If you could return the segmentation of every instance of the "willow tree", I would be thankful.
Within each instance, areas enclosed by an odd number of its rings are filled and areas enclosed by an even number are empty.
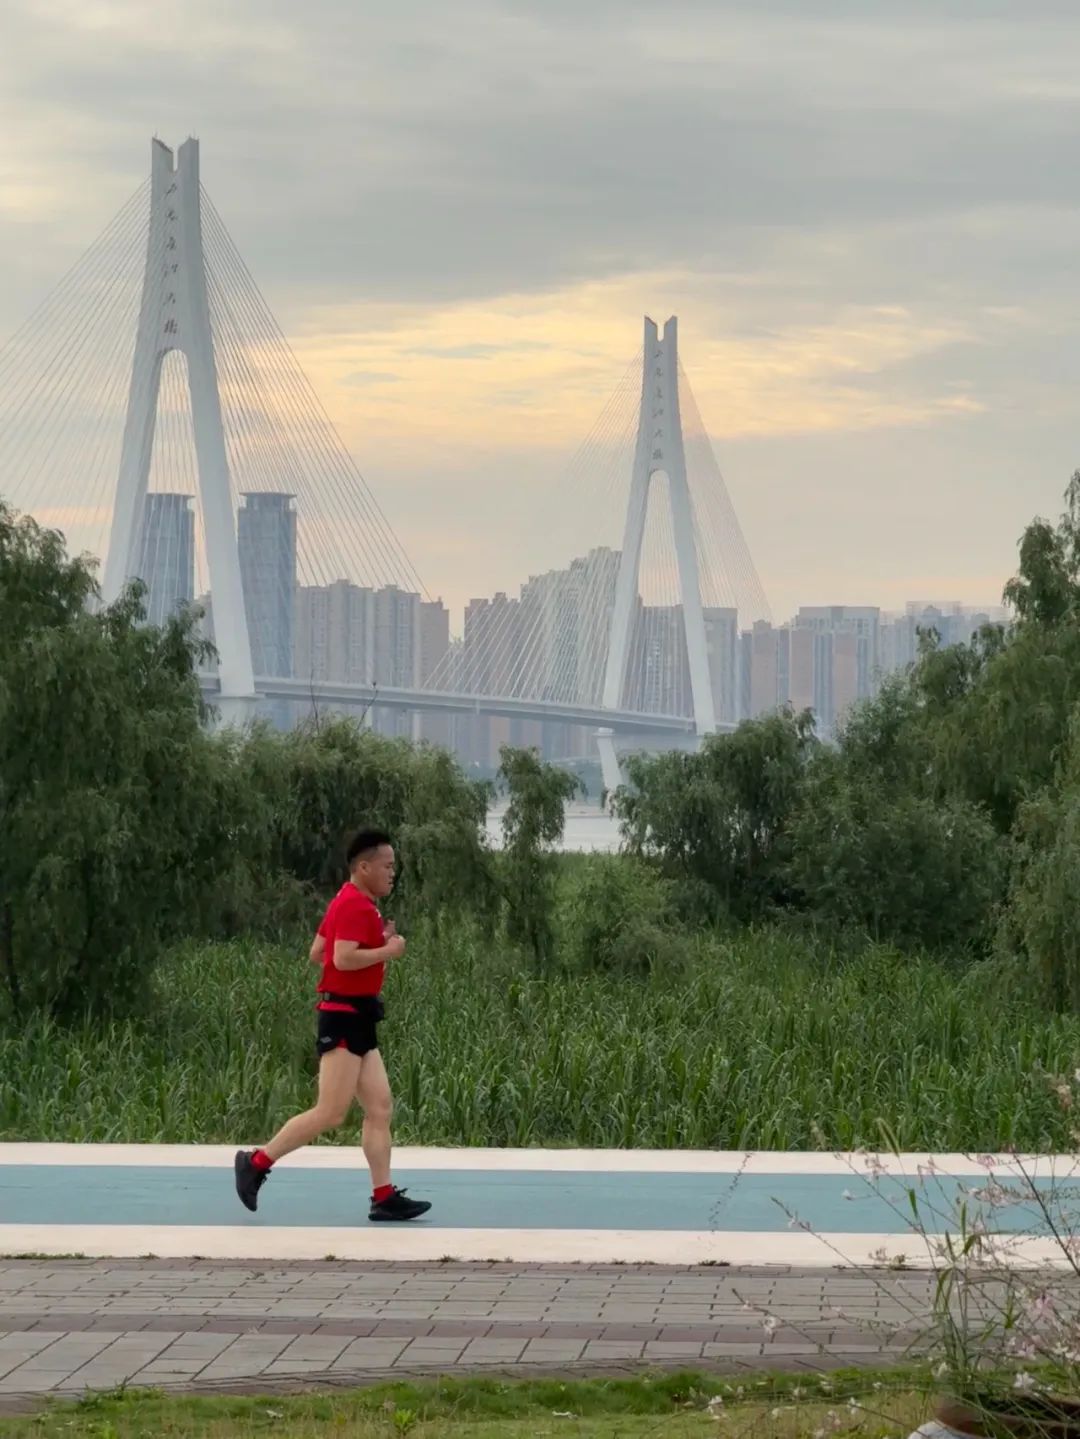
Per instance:
[[[161,628],[146,625],[139,588],[129,589],[112,607],[99,606],[92,566],[84,559],[68,557],[61,537],[0,504],[0,968],[8,1004],[16,1013],[41,1005],[59,1014],[132,1002],[144,992],[161,937],[174,931],[205,878],[215,872],[229,843],[231,797],[222,781],[220,755],[205,730],[196,670],[203,650],[191,616],[178,616]]]

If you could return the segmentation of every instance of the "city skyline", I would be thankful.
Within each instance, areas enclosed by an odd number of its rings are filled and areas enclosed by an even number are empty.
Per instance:
[[[641,311],[680,313],[685,357],[736,508],[777,616],[810,602],[903,604],[909,589],[989,603],[1014,569],[1016,538],[1034,513],[1054,515],[1074,460],[1073,373],[1080,361],[1080,329],[1069,319],[1077,219],[1070,156],[1078,82],[1066,60],[1080,35],[1080,17],[1047,0],[999,7],[973,33],[961,7],[825,3],[810,20],[794,5],[677,2],[662,12],[631,0],[614,26],[608,0],[531,12],[510,0],[468,1],[450,14],[420,0],[364,20],[336,0],[317,0],[303,10],[244,0],[225,17],[205,0],[166,20],[119,0],[98,7],[13,0],[0,19],[0,103],[9,122],[0,141],[0,256],[10,281],[0,298],[0,335],[9,335],[143,177],[142,131],[200,132],[209,140],[207,181],[303,364],[426,582],[459,615],[475,588],[507,589],[576,552],[549,521],[562,476],[634,351]]]
[[[513,596],[500,592],[470,601],[461,638],[451,639],[450,613],[442,602],[392,584],[376,588],[341,579],[322,585],[305,584],[298,573],[295,498],[290,492],[245,493],[239,512],[238,547],[255,673],[374,686],[459,693],[599,703],[620,559],[619,551],[598,547],[561,569],[527,577]],[[716,721],[727,727],[786,708],[810,711],[823,738],[833,736],[854,704],[873,698],[886,678],[916,660],[924,633],[933,630],[943,645],[968,642],[982,626],[1008,619],[1002,606],[975,609],[957,600],[915,599],[896,614],[880,606],[802,606],[787,621],[742,621],[735,607],[704,606],[707,664]],[[570,722],[441,715],[382,708],[375,697],[369,720],[379,732],[446,746],[471,767],[494,771],[502,744],[534,746],[550,760],[589,762],[594,728]],[[630,657],[620,704],[632,712],[691,716],[694,712],[682,603],[647,603],[639,589],[631,622]],[[140,547],[140,576],[147,588],[148,619],[159,624],[169,611],[190,600],[193,559],[194,516],[186,495],[150,493],[147,498]],[[310,711],[310,703],[278,700],[262,702],[262,714],[285,729]],[[212,602],[203,594],[206,634],[213,639]]]

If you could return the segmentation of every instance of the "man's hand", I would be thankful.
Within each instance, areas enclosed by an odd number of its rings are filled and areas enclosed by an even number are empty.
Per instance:
[[[384,934],[385,940],[397,935],[396,923],[391,919],[384,922]]]
[[[406,945],[405,939],[395,933],[388,937],[385,946],[386,951],[389,959],[394,960],[399,959],[405,955]]]

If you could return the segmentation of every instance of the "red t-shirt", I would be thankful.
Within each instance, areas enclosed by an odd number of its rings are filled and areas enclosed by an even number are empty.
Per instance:
[[[378,949],[386,942],[383,918],[373,900],[347,881],[329,905],[317,933],[325,939],[325,950],[319,986],[320,994],[364,995],[377,996],[381,992],[386,964],[380,963],[353,970],[340,970],[333,963],[335,943],[340,940],[356,944],[364,949]]]

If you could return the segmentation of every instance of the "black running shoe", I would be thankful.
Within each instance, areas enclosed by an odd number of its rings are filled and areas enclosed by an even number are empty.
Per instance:
[[[430,1211],[431,1203],[408,1198],[405,1191],[395,1188],[392,1194],[386,1199],[378,1203],[372,1200],[369,1216],[370,1221],[401,1222],[415,1219]]]
[[[254,1165],[252,1157],[253,1152],[237,1151],[234,1163],[236,1192],[243,1205],[252,1212],[256,1212],[259,1192],[268,1177],[268,1171],[261,1170]]]

